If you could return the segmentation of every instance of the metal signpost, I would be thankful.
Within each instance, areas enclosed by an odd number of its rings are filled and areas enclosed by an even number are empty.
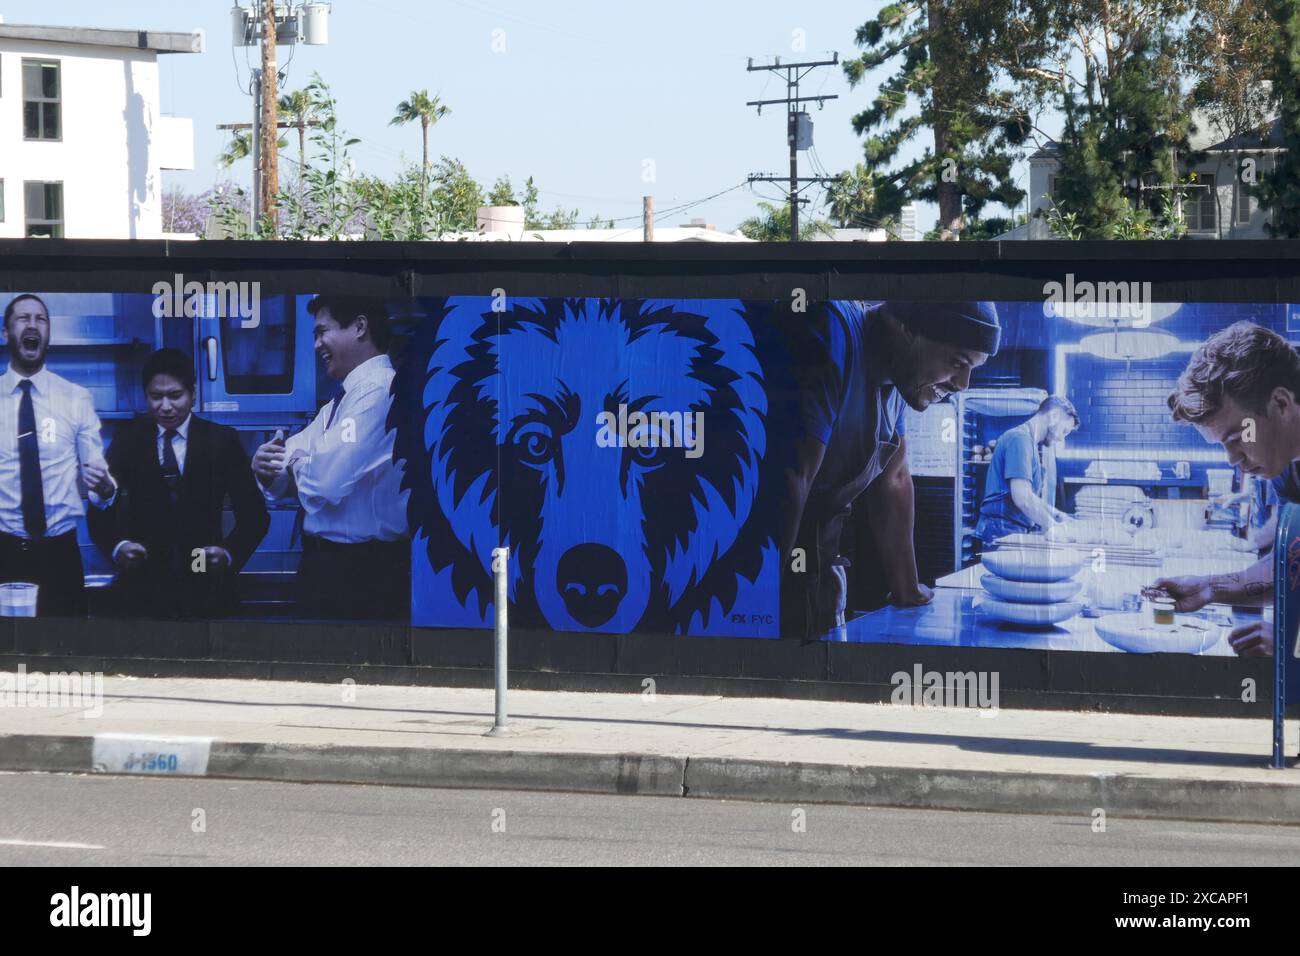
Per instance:
[[[1286,766],[1284,730],[1287,708],[1300,701],[1300,580],[1300,505],[1284,504],[1280,512],[1274,550],[1276,555],[1275,584],[1274,641],[1275,682],[1272,767],[1280,769]]]
[[[495,586],[495,652],[494,656],[495,672],[495,719],[493,727],[488,732],[487,736],[501,736],[507,732],[507,720],[506,705],[508,668],[507,657],[507,643],[508,627],[507,620],[509,547],[500,547],[492,551]]]

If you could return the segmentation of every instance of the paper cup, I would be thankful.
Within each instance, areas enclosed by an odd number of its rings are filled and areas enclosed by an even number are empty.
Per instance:
[[[38,584],[15,582],[0,584],[0,617],[36,617],[38,590]]]

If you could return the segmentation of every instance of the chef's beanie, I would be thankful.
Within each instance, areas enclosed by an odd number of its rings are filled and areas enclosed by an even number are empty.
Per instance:
[[[884,303],[884,310],[913,332],[943,343],[992,355],[999,349],[1001,328],[993,302],[981,301],[932,302],[892,300]]]

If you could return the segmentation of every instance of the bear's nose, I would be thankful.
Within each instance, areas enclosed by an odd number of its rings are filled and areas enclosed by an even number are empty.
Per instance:
[[[557,569],[557,587],[571,616],[583,626],[597,627],[606,623],[615,615],[619,604],[627,591],[627,571],[625,563],[619,554],[604,545],[582,544],[568,549],[560,559]]]

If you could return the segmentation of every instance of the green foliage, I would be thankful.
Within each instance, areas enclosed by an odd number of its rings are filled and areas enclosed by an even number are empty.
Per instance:
[[[864,164],[856,164],[853,169],[843,172],[830,188],[828,197],[829,217],[841,228],[868,227],[876,222],[878,211],[877,182],[875,174]]]
[[[739,225],[739,231],[749,239],[767,242],[790,242],[791,223],[789,206],[785,204],[778,205],[767,202],[758,202],[760,214],[745,220]],[[826,221],[801,217],[799,236],[800,240],[807,240],[819,235],[831,235],[831,225]]]
[[[1277,155],[1275,167],[1255,191],[1262,204],[1270,208],[1271,218],[1269,229],[1272,236],[1291,238],[1300,237],[1300,0],[1265,0],[1264,4],[1271,22],[1273,41],[1273,81],[1272,94],[1278,109],[1284,151]]]
[[[438,95],[430,97],[427,90],[413,91],[408,98],[397,105],[394,116],[388,125],[398,126],[418,121],[424,127],[432,126],[450,112],[450,108],[442,104]]]
[[[1024,54],[1036,43],[1041,17],[1026,28],[1011,15],[1017,0],[929,0],[925,2],[886,3],[872,20],[859,27],[855,39],[863,54],[843,64],[851,88],[858,88],[870,71],[892,63],[895,72],[880,81],[873,100],[852,119],[854,130],[864,137],[865,168],[874,176],[873,211],[877,218],[898,218],[904,205],[918,201],[938,202],[941,234],[947,239],[961,232],[963,216],[975,218],[989,202],[1015,207],[1024,196],[1011,177],[1012,148],[1023,141],[1030,123],[1026,115],[1001,85],[1006,73],[1003,55],[1008,46]],[[906,162],[899,158],[903,148],[928,130],[932,141],[919,157]]]
[[[432,185],[430,199],[436,225],[436,234],[452,231],[475,231],[477,224],[477,209],[485,204],[483,190],[470,174],[462,162],[444,155],[433,168],[430,181]]]
[[[508,176],[501,176],[496,180],[487,196],[487,206],[516,206],[521,204],[514,194],[514,189]]]
[[[236,238],[349,239],[414,241],[440,238],[451,233],[475,231],[478,207],[485,205],[523,205],[528,229],[571,229],[581,218],[578,209],[539,212],[539,191],[531,176],[524,181],[522,196],[517,196],[509,177],[502,176],[486,192],[461,161],[444,155],[434,164],[409,164],[390,180],[354,172],[350,149],[360,141],[350,136],[338,125],[337,102],[329,86],[317,75],[306,88],[280,100],[285,117],[301,132],[311,133],[301,151],[297,180],[276,198],[281,215],[278,234],[270,217],[265,215],[255,231],[249,228],[247,202],[242,190],[216,190],[206,202],[225,236]],[[400,106],[394,124],[408,113],[416,119],[428,111],[434,120],[448,111],[436,99],[415,94]]]
[[[1164,194],[1158,212],[1134,204],[1122,198],[1113,218],[1098,230],[1085,225],[1079,212],[1066,209],[1048,197],[1050,205],[1044,216],[1052,238],[1066,240],[1100,239],[1111,240],[1164,240],[1181,238],[1186,232],[1186,225],[1177,215],[1177,203],[1181,201],[1181,192],[1171,191]]]
[[[337,102],[328,86],[317,74],[312,81],[316,103],[317,123],[310,138],[315,155],[300,171],[297,193],[280,192],[279,205],[293,223],[284,234],[284,238],[313,238],[342,239],[355,227],[362,196],[349,180],[352,167],[349,148],[361,141],[347,135],[338,125]]]
[[[500,176],[487,195],[487,205],[496,206],[523,206],[525,213],[525,231],[544,229],[553,230],[574,228],[582,215],[578,209],[566,210],[558,207],[549,213],[540,213],[539,208],[539,192],[531,176],[526,180],[522,200],[516,196],[512,182],[508,176]],[[589,223],[587,228],[600,228]],[[598,217],[591,222],[600,222]]]
[[[421,127],[422,139],[422,188],[427,189],[429,164],[429,149],[428,145],[429,129],[450,112],[449,108],[442,103],[437,95],[430,97],[426,89],[412,92],[408,98],[397,105],[395,114],[390,121],[390,127],[418,121]]]
[[[1065,46],[1083,55],[1087,64],[1082,83],[1069,82],[1052,90],[1064,111],[1065,127],[1058,143],[1057,205],[1075,214],[1076,227],[1084,238],[1097,239],[1132,233],[1152,238],[1169,232],[1180,217],[1169,191],[1179,180],[1178,159],[1193,159],[1188,143],[1190,103],[1179,82],[1179,47],[1174,24],[1183,11],[1181,0],[1162,0],[1146,5],[1147,16],[1140,22],[1122,15],[1126,10],[1091,0],[1075,8],[1077,35],[1087,39]],[[1094,60],[1097,42],[1109,43],[1118,55]]]
[[[967,221],[961,234],[962,241],[990,241],[1027,221],[1026,215],[1022,213],[1012,217],[992,217]],[[941,240],[940,229],[936,228],[926,233],[923,238],[928,241]]]
[[[252,155],[253,151],[252,135],[250,131],[232,130],[231,139],[218,157],[218,164],[224,168],[229,168],[239,161]],[[288,144],[288,140],[281,136],[277,142],[277,147],[283,150]]]
[[[215,188],[209,193],[207,200],[210,216],[216,220],[220,235],[228,239],[244,239],[253,238],[249,218],[248,208],[251,201],[243,189],[229,184]]]

